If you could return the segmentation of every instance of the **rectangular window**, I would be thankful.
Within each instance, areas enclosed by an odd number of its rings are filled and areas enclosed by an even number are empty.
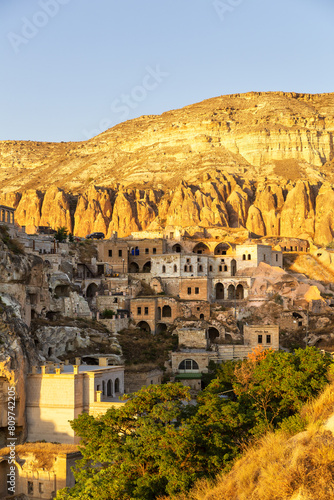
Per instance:
[[[112,257],[112,250],[110,249],[109,248],[108,253],[109,257]]]
[[[153,254],[156,254],[156,248],[153,248]]]
[[[119,250],[118,252],[118,256],[121,257],[122,257],[122,250]]]
[[[209,267],[209,270],[211,273],[213,268],[211,264]]]
[[[100,391],[100,386],[98,383],[97,386],[96,390],[99,391]]]
[[[266,343],[269,344],[271,343],[271,335],[267,335],[266,338]]]
[[[219,272],[222,272],[222,266],[220,264],[219,268]]]
[[[262,335],[258,335],[258,344],[262,344]]]
[[[199,288],[197,287],[195,287],[195,294],[199,294]]]
[[[39,492],[40,494],[44,493],[44,485],[43,483],[39,483]]]
[[[278,254],[276,254],[276,263],[278,260]]]
[[[33,482],[32,481],[28,481],[27,486],[27,491],[28,495],[32,495],[34,492]]]
[[[190,259],[188,257],[186,260],[187,263],[190,263]]]
[[[187,294],[190,295],[191,293],[191,287],[188,287],[187,290]]]
[[[149,311],[149,308],[147,307],[145,307],[144,312],[145,315],[148,315]]]
[[[149,254],[149,249],[147,248],[145,248],[145,254]]]
[[[141,307],[137,307],[137,315],[141,315]]]

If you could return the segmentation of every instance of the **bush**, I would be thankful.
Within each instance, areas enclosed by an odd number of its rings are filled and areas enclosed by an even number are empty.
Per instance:
[[[115,312],[114,311],[109,309],[105,309],[102,314],[103,314],[103,318],[107,319],[111,319],[115,316]]]

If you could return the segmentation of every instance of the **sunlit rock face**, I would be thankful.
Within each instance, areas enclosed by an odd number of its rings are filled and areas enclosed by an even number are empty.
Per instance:
[[[253,92],[214,98],[157,116],[145,116],[122,123],[88,141],[73,143],[47,143],[15,141],[0,142],[0,203],[17,208],[16,221],[32,232],[37,226],[64,227],[80,237],[99,230],[109,236],[116,230],[120,236],[126,236],[135,231],[162,229],[166,226],[245,229],[258,236],[304,236],[323,244],[333,240],[333,222],[334,196],[331,188],[334,178],[333,138],[334,126],[334,94],[258,93]]]

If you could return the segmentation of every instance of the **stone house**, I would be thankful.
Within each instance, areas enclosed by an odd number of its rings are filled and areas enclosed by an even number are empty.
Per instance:
[[[172,353],[172,371],[176,379],[189,386],[194,390],[201,390],[201,374],[208,371],[209,362],[221,363],[222,361],[245,358],[255,347],[260,346],[265,349],[279,350],[279,327],[275,325],[256,325],[252,326],[244,325],[244,339],[243,344],[239,344],[215,343],[216,335],[213,341],[210,335],[210,329],[192,326],[188,327],[181,327],[176,330],[179,340],[179,346],[178,350]]]
[[[83,455],[73,447],[73,451],[68,451],[69,446],[59,445],[54,445],[47,443],[30,443],[16,447],[16,459],[14,465],[8,463],[9,455],[4,453],[0,455],[0,498],[13,494],[13,490],[9,490],[10,486],[7,482],[11,477],[15,478],[15,498],[19,495],[24,495],[24,498],[33,500],[38,499],[50,500],[55,497],[58,490],[67,487],[74,487],[75,481],[71,468]],[[6,448],[3,451],[5,452],[10,449]],[[14,471],[10,467],[14,467]]]
[[[100,357],[100,366],[92,365],[63,365],[49,374],[45,366],[28,374],[27,378],[26,411],[29,441],[44,440],[49,442],[76,443],[78,439],[68,421],[73,419],[83,412],[90,413],[92,409],[100,404],[107,403],[111,406],[118,404],[118,396],[124,394],[124,366],[108,366],[108,358]]]

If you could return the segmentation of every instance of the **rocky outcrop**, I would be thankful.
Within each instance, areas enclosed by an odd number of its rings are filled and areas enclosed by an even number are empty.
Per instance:
[[[53,144],[49,143],[6,141],[0,143],[1,181],[0,202],[16,208],[16,221],[31,233],[39,225],[55,228],[63,226],[79,237],[97,231],[109,236],[116,230],[120,236],[127,236],[134,231],[163,229],[167,226],[210,228],[215,227],[245,230],[259,236],[289,236],[304,237],[325,244],[333,239],[333,225],[334,198],[331,186],[334,179],[333,118],[334,94],[258,93],[254,92],[214,98],[157,116],[146,116],[123,123],[86,142]]]

